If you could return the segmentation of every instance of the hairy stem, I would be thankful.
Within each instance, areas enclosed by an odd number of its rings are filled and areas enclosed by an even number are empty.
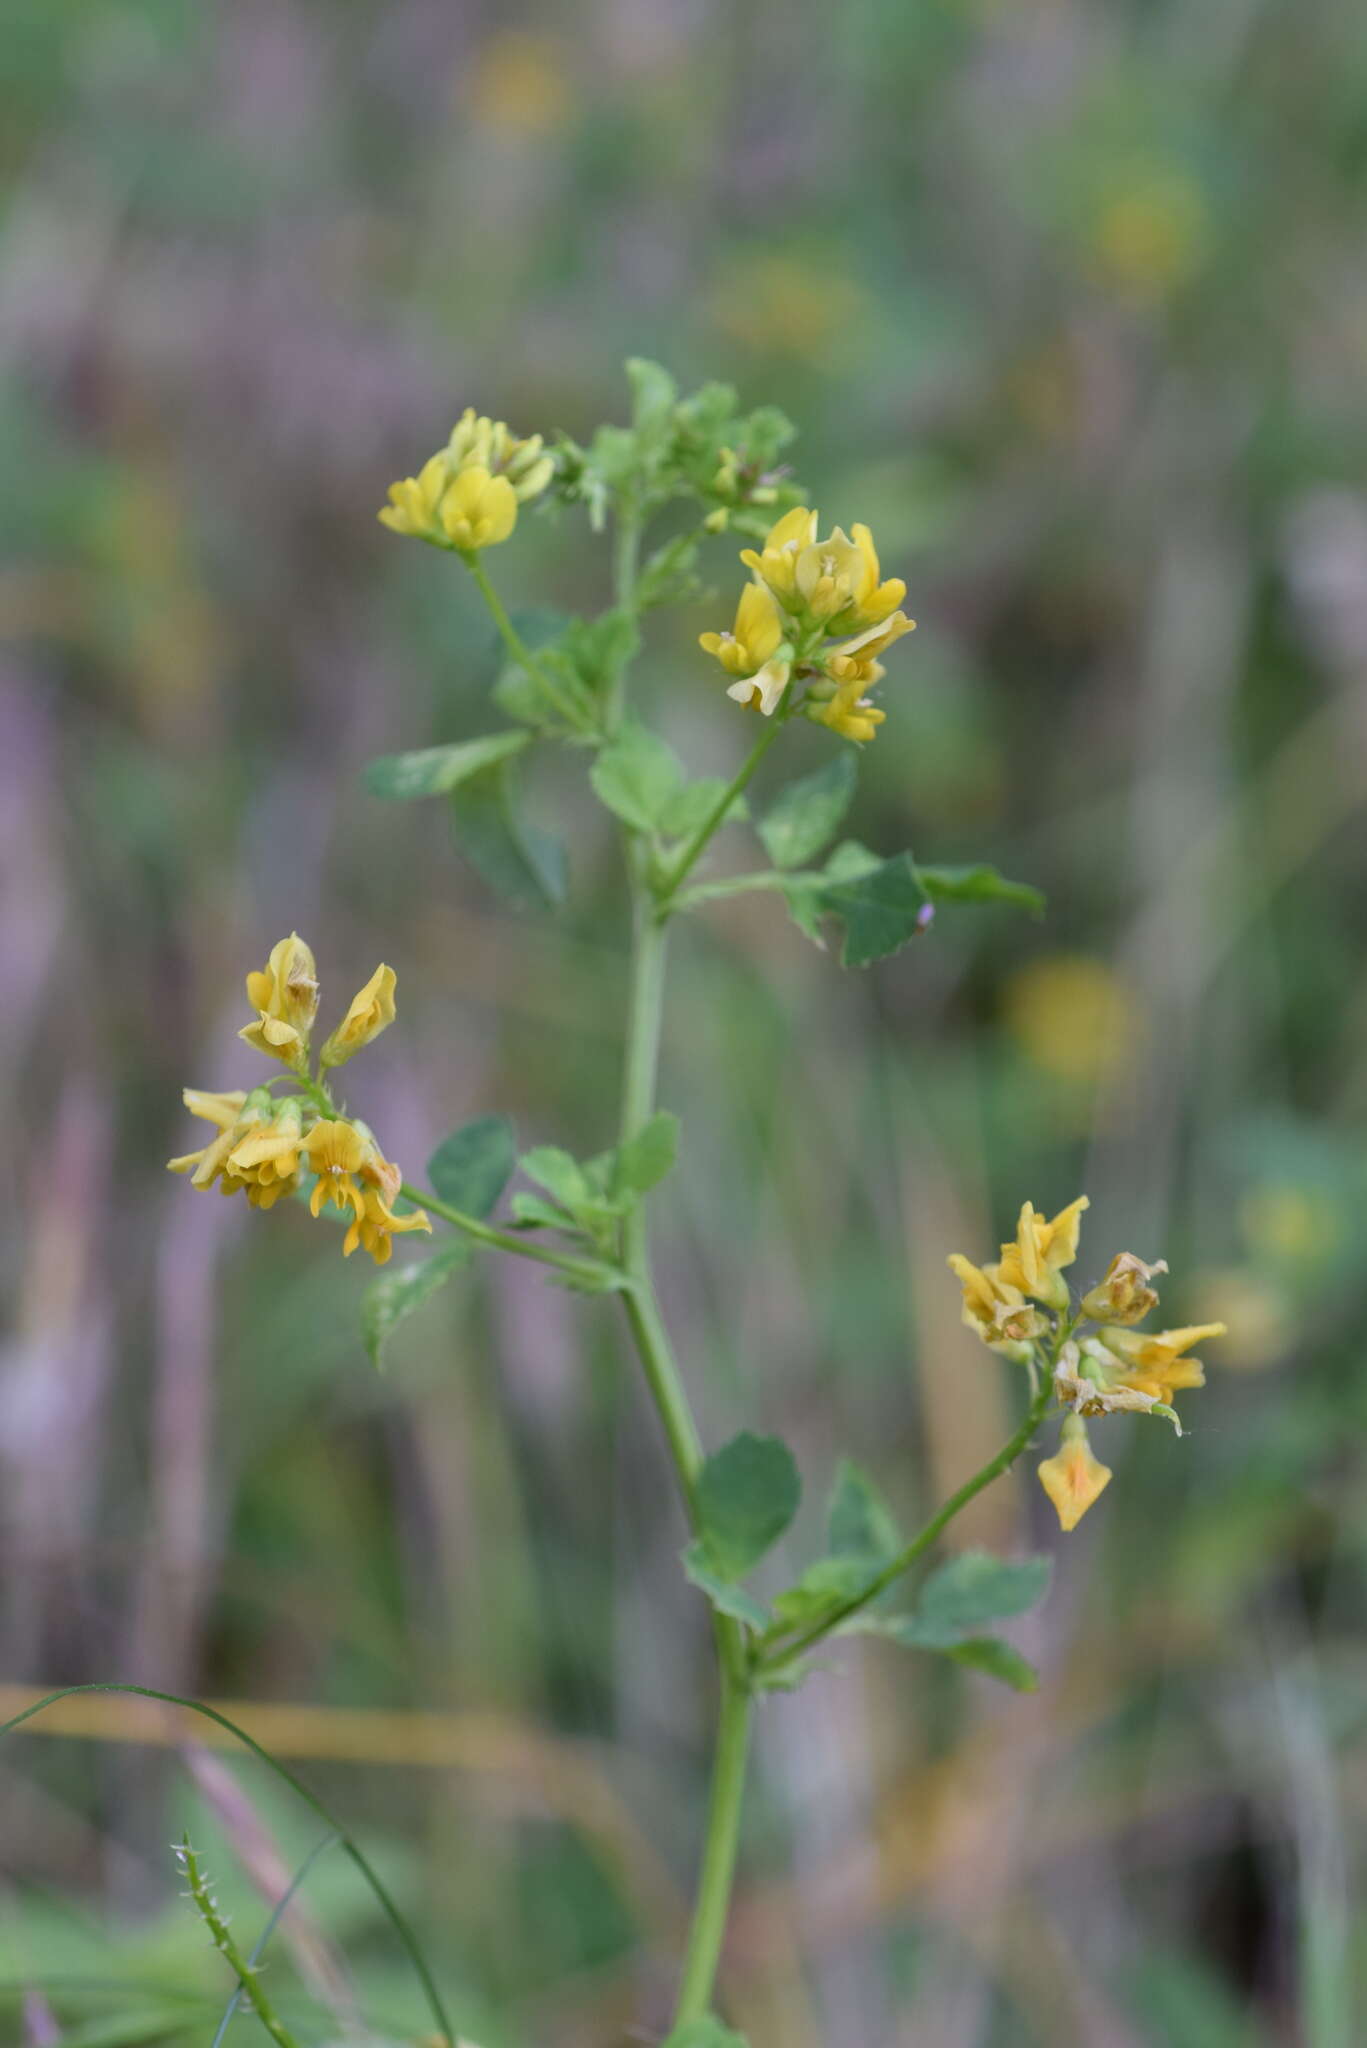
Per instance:
[[[1018,1429],[997,1454],[957,1490],[898,1555],[868,1585],[764,1661],[760,1668],[762,1676],[772,1677],[787,1670],[800,1656],[875,1600],[917,1561],[965,1506],[992,1481],[1006,1472],[1029,1444],[1053,1399],[1052,1374],[1045,1374]]]
[[[189,1889],[189,1895],[206,1927],[213,1943],[236,1978],[238,1989],[278,2048],[300,2048],[296,2038],[279,2018],[261,1985],[258,1968],[243,1955],[234,1940],[197,1855],[186,1835],[174,1852]]]

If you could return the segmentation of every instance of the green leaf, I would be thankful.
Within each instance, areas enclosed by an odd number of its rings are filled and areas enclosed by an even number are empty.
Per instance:
[[[768,1610],[754,1597],[741,1587],[718,1575],[711,1563],[711,1555],[703,1541],[696,1541],[688,1546],[682,1554],[682,1561],[687,1578],[707,1596],[717,1610],[743,1622],[760,1632],[767,1628],[770,1618]]]
[[[654,1114],[636,1135],[619,1148],[615,1156],[615,1178],[617,1185],[638,1193],[644,1193],[659,1183],[672,1169],[677,1158],[679,1123],[677,1116],[666,1110]]]
[[[695,572],[700,543],[695,532],[685,532],[674,537],[653,552],[643,564],[636,586],[636,604],[643,610],[665,604],[682,603],[699,594],[701,587]]]
[[[799,867],[815,857],[835,832],[854,795],[858,774],[856,754],[852,748],[842,748],[820,769],[788,786],[759,823],[758,832],[775,866],[784,869]]]
[[[723,2025],[721,2021],[710,2015],[687,2022],[672,2031],[661,2048],[749,2048],[746,2038]]]
[[[454,1272],[470,1261],[471,1253],[468,1242],[456,1238],[421,1261],[383,1272],[367,1286],[361,1305],[362,1334],[373,1365],[381,1370],[385,1345],[397,1324],[431,1298]]]
[[[801,1488],[796,1464],[787,1446],[780,1439],[744,1432],[706,1460],[699,1477],[696,1496],[701,1537],[708,1567],[726,1581],[742,1578],[782,1534],[796,1514]]]
[[[895,1517],[874,1480],[850,1459],[841,1459],[828,1509],[828,1544],[834,1556],[863,1560],[880,1568],[890,1562],[902,1549],[902,1540]]]
[[[510,1118],[493,1113],[471,1121],[446,1138],[432,1154],[427,1168],[430,1184],[437,1195],[465,1213],[482,1219],[491,1213],[515,1166],[515,1134]]]
[[[919,867],[919,878],[926,895],[934,902],[973,902],[1002,901],[1019,907],[1041,916],[1047,906],[1044,894],[1033,886],[1008,880],[988,863],[955,867]]]
[[[985,1636],[967,1638],[946,1652],[954,1661],[992,1676],[1018,1692],[1032,1692],[1038,1689],[1038,1671],[1014,1647],[999,1638]]]
[[[659,820],[660,829],[668,835],[686,838],[699,829],[712,814],[725,792],[727,785],[725,779],[719,778],[701,778],[682,787],[665,805]],[[738,793],[726,810],[722,823],[741,820],[748,815],[748,807],[743,793]]]
[[[513,1195],[510,1206],[513,1219],[518,1225],[530,1228],[545,1227],[569,1232],[575,1228],[574,1217],[541,1197],[520,1191]]]
[[[591,782],[602,803],[633,828],[646,832],[662,829],[664,817],[683,786],[683,772],[677,757],[663,740],[643,726],[634,722],[625,724],[599,754],[590,772]]]
[[[678,395],[676,380],[663,366],[645,357],[628,358],[625,367],[632,398],[632,425],[643,448],[659,441],[669,429],[672,414]]]
[[[582,1168],[572,1155],[560,1148],[545,1146],[532,1149],[516,1162],[523,1173],[547,1191],[564,1209],[573,1214],[591,1202],[592,1191]]]
[[[860,1595],[877,1574],[878,1566],[868,1558],[848,1555],[824,1557],[809,1566],[797,1583],[776,1596],[773,1603],[776,1617],[787,1627],[806,1626]]]
[[[508,731],[461,743],[380,757],[370,762],[364,772],[365,785],[373,796],[388,800],[411,800],[449,793],[463,782],[507,758],[531,743],[532,735],[525,731]]]
[[[904,852],[849,880],[822,889],[819,908],[840,917],[845,927],[841,963],[846,966],[862,966],[895,953],[924,928],[922,916],[926,901],[911,854]]]
[[[507,762],[501,761],[472,775],[452,793],[452,828],[458,845],[494,891],[514,903],[555,905],[563,899],[566,886],[566,858],[560,843],[523,820],[518,814]]]
[[[1052,1572],[1052,1560],[1045,1554],[1011,1562],[976,1549],[954,1557],[932,1574],[922,1587],[910,1619],[925,1647],[946,1647],[986,1623],[1021,1614],[1034,1605],[1046,1592]]]

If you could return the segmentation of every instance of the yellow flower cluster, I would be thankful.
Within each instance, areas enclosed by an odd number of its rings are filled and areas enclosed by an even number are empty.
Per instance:
[[[289,1065],[308,1092],[274,1100],[271,1082],[251,1090],[213,1093],[187,1088],[182,1096],[187,1108],[213,1126],[217,1134],[198,1150],[168,1161],[169,1171],[190,1175],[192,1186],[204,1191],[216,1185],[225,1196],[243,1192],[252,1206],[264,1209],[302,1188],[306,1174],[314,1176],[309,1208],[315,1217],[329,1204],[351,1216],[342,1251],[346,1257],[361,1246],[381,1265],[390,1259],[393,1235],[432,1228],[424,1211],[396,1214],[392,1206],[403,1184],[400,1167],[386,1159],[368,1126],[335,1113],[323,1077],[378,1035],[394,1018],[395,973],[383,963],[352,1001],[344,1019],[321,1047],[318,1079],[311,1073],[310,1034],[319,1001],[313,952],[296,933],[273,947],[265,969],[247,975],[247,997],[259,1014],[238,1034],[257,1049]]]
[[[1226,1333],[1220,1322],[1146,1334],[1133,1327],[1159,1304],[1151,1280],[1168,1270],[1164,1261],[1148,1264],[1128,1252],[1117,1253],[1102,1279],[1075,1304],[1063,1271],[1076,1260],[1082,1214],[1089,1202],[1083,1195],[1050,1220],[1025,1202],[1013,1241],[1002,1246],[1000,1261],[980,1267],[956,1252],[948,1260],[963,1289],[963,1320],[990,1347],[1049,1375],[1052,1392],[1064,1415],[1059,1452],[1039,1465],[1039,1478],[1065,1530],[1073,1529],[1113,1476],[1092,1453],[1084,1419],[1116,1412],[1159,1414],[1181,1430],[1172,1402],[1176,1392],[1204,1384],[1204,1365],[1190,1354],[1194,1344]],[[1088,1323],[1094,1326],[1089,1336],[1076,1334]]]
[[[447,445],[425,463],[417,475],[393,483],[388,492],[390,503],[379,511],[378,519],[396,533],[468,554],[507,540],[515,528],[519,506],[543,493],[554,472],[554,459],[544,451],[542,436],[516,437],[505,423],[480,416],[469,407],[453,430]]]
[[[810,718],[859,743],[872,739],[886,716],[869,695],[884,673],[880,655],[915,625],[899,608],[906,586],[900,579],[883,580],[869,527],[855,524],[849,537],[838,527],[826,538],[819,537],[817,512],[796,506],[770,529],[761,549],[746,548],[740,557],[755,579],[742,592],[732,630],[700,635],[700,645],[734,677],[727,695],[769,717],[784,700],[794,679],[808,684],[800,706]]]

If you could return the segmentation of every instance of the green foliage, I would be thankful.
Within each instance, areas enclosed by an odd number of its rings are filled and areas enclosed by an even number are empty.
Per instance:
[[[470,1262],[471,1250],[467,1239],[452,1238],[423,1259],[398,1267],[388,1267],[368,1284],[361,1305],[362,1335],[368,1353],[375,1368],[382,1369],[385,1348],[396,1326],[432,1298],[453,1274]]]
[[[682,1553],[684,1571],[690,1582],[704,1593],[716,1610],[742,1622],[758,1632],[763,1632],[770,1623],[770,1612],[761,1601],[719,1571],[705,1542],[699,1539],[688,1545]]]
[[[820,909],[840,919],[845,929],[840,964],[849,967],[862,967],[896,952],[924,929],[923,914],[927,900],[910,853],[903,853],[881,862],[864,873],[827,885],[820,894]]]
[[[697,1481],[696,1498],[699,1521],[700,1562],[705,1570],[730,1583],[743,1577],[757,1564],[794,1518],[802,1487],[793,1454],[780,1439],[743,1432],[706,1460]]]
[[[630,612],[614,607],[589,620],[541,610],[514,614],[513,625],[535,659],[531,666],[514,661],[504,668],[494,687],[494,700],[507,715],[550,734],[557,732],[582,740],[593,737],[600,723],[602,709],[619,675],[640,647],[639,630]]]
[[[658,1184],[672,1168],[677,1157],[678,1120],[671,1112],[658,1111],[625,1144],[581,1163],[563,1149],[548,1146],[535,1148],[517,1161],[522,1171],[552,1199],[520,1192],[513,1196],[512,1209],[515,1220],[525,1228],[545,1227],[584,1237],[602,1252],[612,1250],[618,1224],[634,1207],[640,1196]]]
[[[427,1177],[434,1192],[444,1201],[469,1215],[484,1219],[492,1212],[517,1163],[515,1135],[511,1118],[491,1113],[472,1120],[443,1140],[428,1160]]]
[[[366,766],[364,780],[371,794],[382,799],[404,801],[446,794],[468,779],[514,755],[531,742],[530,732],[510,731],[465,742],[375,758]]]
[[[451,799],[452,828],[457,845],[495,892],[515,904],[553,906],[564,899],[567,883],[566,855],[562,843],[522,818],[507,759],[478,770],[454,790]]]
[[[911,1615],[890,1616],[864,1611],[847,1625],[851,1630],[877,1633],[905,1647],[939,1652],[966,1666],[983,1671],[1021,1692],[1035,1689],[1038,1679],[1032,1667],[1014,1648],[997,1637],[978,1634],[984,1624],[1021,1614],[1045,1595],[1053,1562],[1043,1555],[1009,1563],[981,1551],[969,1551],[945,1563],[925,1581]]]
[[[672,749],[662,739],[635,721],[626,722],[595,760],[589,774],[595,791],[607,808],[636,830],[651,832],[665,829],[665,815],[684,787],[684,771]]]
[[[785,1629],[807,1628],[862,1593],[903,1548],[902,1538],[890,1507],[870,1476],[848,1458],[841,1462],[828,1508],[827,1531],[829,1554],[810,1565],[796,1585],[777,1595],[773,1604],[775,1619]]]
[[[1009,881],[986,863],[964,868],[922,868],[908,851],[884,860],[854,840],[839,844],[822,871],[788,875],[782,883],[790,912],[803,931],[818,944],[823,944],[822,919],[828,915],[840,920],[844,928],[841,965],[863,966],[889,956],[926,930],[936,902],[973,903],[997,901],[1038,913],[1044,906],[1043,894],[1029,885]]]
[[[853,800],[858,778],[857,755],[852,747],[841,747],[822,768],[788,785],[758,824],[759,834],[775,866],[784,869],[797,868],[815,857],[832,837]]]
[[[990,865],[980,863],[961,867],[934,867],[918,866],[917,872],[922,887],[930,901],[956,903],[1001,902],[1026,910],[1035,915],[1042,915],[1046,906],[1045,894],[1033,886],[1008,880]]]

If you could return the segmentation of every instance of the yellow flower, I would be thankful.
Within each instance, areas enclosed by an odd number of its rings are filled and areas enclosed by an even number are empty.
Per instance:
[[[325,1042],[320,1055],[320,1065],[324,1068],[341,1065],[394,1021],[396,976],[390,967],[382,963],[352,1001],[344,1019]]]
[[[521,136],[543,136],[560,126],[573,105],[564,49],[550,37],[508,29],[494,35],[483,47],[467,80],[475,116],[492,128]]]
[[[253,1206],[268,1209],[298,1184],[302,1158],[302,1112],[298,1100],[287,1101],[276,1111],[264,1089],[247,1096],[239,1094],[213,1095],[187,1088],[182,1097],[192,1112],[217,1125],[219,1135],[201,1150],[167,1162],[170,1171],[192,1174],[191,1185],[205,1190],[217,1182],[225,1196],[245,1191]]]
[[[963,1287],[963,1322],[990,1346],[1014,1351],[1044,1331],[1045,1319],[1017,1288],[1003,1281],[1000,1266],[977,1267],[962,1253],[949,1254],[948,1263]]]
[[[1037,1468],[1040,1482],[1054,1507],[1063,1531],[1071,1531],[1109,1483],[1112,1473],[1091,1452],[1085,1424],[1077,1415],[1068,1415],[1062,1425],[1060,1450]]]
[[[1069,1290],[1060,1270],[1073,1262],[1077,1254],[1081,1214],[1090,1204],[1085,1194],[1049,1221],[1027,1201],[1021,1208],[1015,1241],[1002,1247],[1001,1273],[1004,1281],[1055,1309],[1066,1309],[1069,1304]]]
[[[309,1132],[305,1146],[309,1162],[317,1177],[310,1199],[310,1212],[315,1218],[328,1203],[341,1210],[351,1207],[355,1223],[359,1224],[365,1217],[365,1196],[357,1178],[369,1168],[373,1173],[376,1150],[370,1136],[352,1123],[342,1118],[327,1118],[315,1123]]]
[[[554,459],[544,452],[543,436],[516,437],[506,423],[478,415],[470,406],[452,431],[445,454],[449,471],[453,476],[472,468],[485,469],[492,477],[505,477],[519,502],[526,502],[542,493],[554,473]]]
[[[886,720],[886,713],[868,697],[862,694],[863,684],[857,680],[838,689],[825,701],[812,703],[808,713],[811,719],[858,743],[866,743],[875,737],[878,726]]]
[[[886,622],[906,595],[906,585],[901,579],[880,580],[880,565],[868,526],[855,524],[851,539],[838,526],[826,541],[813,540],[800,552],[794,568],[794,585],[810,617],[857,630]]]
[[[367,1188],[363,1198],[363,1212],[349,1226],[343,1245],[343,1255],[349,1257],[359,1246],[368,1251],[378,1265],[386,1263],[392,1255],[392,1235],[414,1231],[431,1232],[431,1223],[425,1211],[419,1210],[403,1216],[395,1215],[379,1191]]]
[[[390,504],[380,510],[378,519],[396,533],[425,540],[437,545],[444,545],[444,536],[438,518],[440,504],[450,479],[450,470],[445,451],[441,451],[426,462],[416,478],[405,478],[390,485],[388,493]]]
[[[227,1161],[235,1146],[253,1129],[265,1120],[270,1111],[269,1097],[263,1089],[249,1096],[240,1091],[218,1094],[186,1088],[183,1092],[183,1103],[196,1115],[215,1125],[218,1135],[197,1151],[167,1161],[168,1170],[180,1174],[190,1174],[192,1187],[207,1189],[221,1176],[225,1182],[225,1191],[230,1193],[243,1183],[227,1173]]]
[[[308,945],[294,933],[274,946],[264,969],[247,974],[246,983],[247,998],[258,1013],[258,1020],[239,1031],[239,1036],[258,1050],[298,1069],[307,1065],[309,1035],[318,1005],[318,986],[314,957]]]
[[[298,1186],[304,1157],[302,1106],[297,1099],[284,1102],[272,1120],[254,1127],[234,1145],[227,1162],[230,1174],[246,1187],[249,1203],[267,1210]]]
[[[856,636],[827,651],[825,661],[827,673],[839,683],[858,682],[866,688],[876,684],[884,672],[879,656],[898,639],[915,630],[915,622],[898,609],[882,622],[868,627]]]
[[[773,597],[763,583],[751,582],[742,590],[732,630],[701,634],[699,644],[738,680],[728,687],[727,695],[770,716],[782,698],[791,674],[791,651],[784,642],[782,621]]]
[[[801,601],[795,582],[797,561],[801,552],[816,540],[818,514],[800,506],[791,509],[768,532],[761,551],[746,549],[741,552],[741,562],[751,568],[786,609],[801,609]]]
[[[440,519],[443,532],[453,547],[469,553],[507,540],[515,528],[519,503],[512,484],[505,475],[493,476],[485,466],[472,465],[461,469],[451,480],[440,505]]]
[[[1166,1260],[1147,1264],[1132,1254],[1123,1251],[1114,1256],[1102,1281],[1083,1295],[1080,1305],[1082,1315],[1094,1320],[1126,1325],[1136,1323],[1158,1305],[1158,1294],[1147,1284],[1155,1275],[1168,1273]]]
[[[1105,1324],[1097,1332],[1097,1341],[1125,1367],[1117,1382],[1169,1404],[1176,1390],[1203,1386],[1205,1377],[1203,1362],[1186,1354],[1195,1343],[1225,1335],[1226,1325],[1217,1322],[1151,1334]]]

